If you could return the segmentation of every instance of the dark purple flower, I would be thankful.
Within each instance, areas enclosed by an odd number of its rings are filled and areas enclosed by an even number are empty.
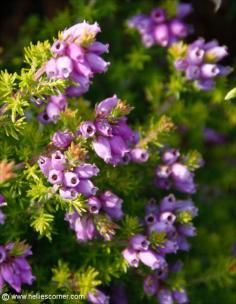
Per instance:
[[[32,285],[35,278],[32,274],[31,267],[28,263],[26,259],[27,256],[32,254],[30,247],[27,247],[24,243],[20,243],[14,244],[10,243],[0,246],[0,292],[6,283],[10,285],[16,292],[21,292],[21,286],[24,284]],[[17,246],[21,251],[20,255],[16,256],[13,253],[13,249]]]
[[[148,275],[144,280],[144,290],[145,294],[150,295],[148,296],[152,296],[156,294],[158,287],[158,281],[156,276],[154,275]]]
[[[6,203],[5,197],[4,196],[0,194],[0,207],[5,205]]]
[[[0,225],[3,225],[5,222],[6,216],[0,209]]]
[[[179,304],[185,304],[189,302],[188,299],[188,297],[185,289],[181,289],[177,290],[177,289],[173,291],[172,294],[174,300]]]
[[[157,294],[157,298],[158,298],[160,304],[174,304],[174,302],[171,291],[168,289],[164,288],[160,290],[159,290]]]

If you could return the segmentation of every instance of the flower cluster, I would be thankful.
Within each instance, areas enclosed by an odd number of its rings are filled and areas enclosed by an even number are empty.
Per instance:
[[[3,225],[5,222],[6,216],[2,211],[1,209],[0,210],[0,225]],[[5,206],[6,204],[4,196],[0,194],[0,208],[1,208],[1,207]]]
[[[110,191],[107,191],[98,196],[90,196],[87,201],[88,213],[84,215],[80,215],[76,212],[66,213],[65,219],[70,223],[70,228],[74,230],[76,234],[77,240],[81,242],[86,242],[91,240],[97,237],[102,236],[106,240],[111,240],[115,233],[117,226],[112,220],[119,220],[123,217],[123,213],[121,208],[123,201],[116,195]]]
[[[215,79],[221,76],[227,75],[232,71],[231,67],[218,64],[222,59],[228,55],[228,51],[226,46],[219,46],[218,42],[215,40],[206,43],[203,38],[200,38],[194,42],[187,47],[186,51],[182,54],[180,58],[176,58],[174,65],[175,64],[176,69],[184,72],[187,79],[194,81],[196,85],[199,89],[207,91],[212,90],[215,86]]]
[[[164,9],[158,8],[153,9],[149,15],[142,14],[133,17],[129,19],[128,24],[131,28],[134,28],[138,30],[142,38],[142,41],[145,47],[150,47],[155,44],[159,45],[163,47],[167,47],[179,40],[186,37],[190,32],[190,28],[182,19],[187,16],[192,12],[192,8],[191,4],[184,3],[177,5],[177,10],[175,18],[168,18],[167,13]]]
[[[95,111],[95,121],[86,121],[81,123],[78,134],[83,136],[85,139],[92,138],[92,146],[97,155],[107,163],[114,165],[125,163],[131,161],[139,163],[147,162],[149,155],[147,150],[135,147],[139,140],[138,134],[131,129],[127,124],[127,119],[125,115],[129,113],[130,107],[120,100],[115,95],[104,100],[97,105]]]
[[[60,117],[60,113],[64,111],[68,104],[66,96],[62,94],[58,94],[60,95],[51,96],[47,96],[45,100],[36,100],[32,99],[33,103],[38,107],[43,109],[41,113],[39,113],[38,118],[39,121],[43,124],[47,124],[51,122],[56,123]]]
[[[47,76],[51,78],[71,79],[75,84],[67,88],[66,94],[69,96],[79,96],[88,91],[91,79],[97,73],[101,73],[107,70],[109,63],[102,59],[101,55],[108,52],[109,45],[96,41],[96,36],[101,30],[97,23],[91,24],[84,21],[83,23],[79,23],[65,30],[59,35],[59,39],[55,41],[51,48],[53,56],[47,63],[45,68]]]
[[[31,266],[29,264],[26,259],[27,256],[32,255],[32,252],[29,246],[22,242],[17,243],[8,243],[5,245],[0,245],[0,293],[3,288],[5,283],[7,283],[17,292],[21,292],[21,285],[26,284],[31,285],[35,279],[35,278],[32,274]]]
[[[168,149],[164,151],[162,156],[162,160],[164,164],[158,166],[156,169],[155,185],[159,188],[168,190],[172,187],[177,190],[186,193],[192,194],[196,192],[196,186],[194,182],[194,173],[189,170],[185,164],[181,163],[180,156],[180,152],[175,149]]]
[[[175,290],[173,292],[167,289],[165,282],[168,277],[168,273],[171,272],[176,271],[176,267],[174,268],[167,263],[166,256],[169,254],[176,254],[179,250],[188,251],[190,246],[186,238],[195,236],[196,232],[195,228],[192,223],[192,219],[197,215],[198,210],[191,200],[177,200],[172,193],[161,200],[158,207],[154,199],[150,200],[146,207],[146,212],[145,219],[143,222],[144,234],[135,234],[129,241],[129,246],[123,250],[123,255],[131,267],[132,266],[137,268],[141,262],[155,272],[144,280],[144,291],[149,295],[156,295],[161,304],[168,303],[172,303],[174,299],[178,303],[187,303],[187,297],[184,290],[181,291]],[[167,296],[171,298],[171,301],[164,300]]]
[[[55,192],[59,192],[60,198],[67,200],[75,200],[80,195],[86,196],[88,214],[81,216],[76,212],[68,213],[65,219],[70,222],[70,226],[76,233],[77,239],[80,241],[87,241],[92,239],[98,234],[97,230],[99,230],[101,235],[106,239],[110,239],[114,233],[114,229],[116,225],[112,223],[112,219],[119,220],[123,217],[122,206],[122,199],[121,199],[110,191],[107,191],[97,196],[98,189],[91,180],[92,177],[97,176],[100,170],[95,164],[91,164],[86,162],[87,155],[83,148],[79,145],[76,146],[73,142],[74,136],[71,132],[65,131],[63,132],[57,131],[52,138],[51,150],[49,154],[40,156],[38,162],[41,170],[48,180],[53,186]],[[96,219],[100,219],[104,225],[100,228],[102,230],[96,229]]]

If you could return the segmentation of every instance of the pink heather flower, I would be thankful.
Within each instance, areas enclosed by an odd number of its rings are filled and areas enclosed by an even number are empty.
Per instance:
[[[64,110],[67,105],[67,100],[65,95],[61,94],[57,95],[51,96],[49,98],[49,101],[56,105],[61,111]]]
[[[95,122],[96,129],[98,133],[102,135],[107,137],[111,137],[113,135],[112,132],[112,127],[106,119],[97,119]]]
[[[148,251],[142,251],[138,253],[138,256],[141,262],[152,269],[153,270],[161,268],[165,265],[165,260],[162,256],[157,254],[151,250],[146,250]]]
[[[48,176],[48,181],[52,184],[61,184],[63,179],[63,175],[62,172],[54,169],[53,169],[49,171]]]
[[[158,178],[162,178],[164,179],[168,178],[171,174],[171,168],[169,166],[165,165],[161,165],[157,167],[156,170],[156,174]]]
[[[176,217],[173,213],[167,211],[162,213],[161,213],[160,217],[160,221],[165,223],[169,225],[173,225],[174,221],[175,223]]]
[[[200,47],[196,46],[195,47],[189,48],[188,53],[188,59],[194,66],[194,64],[198,65],[202,63],[204,59],[205,51],[205,50]]]
[[[100,208],[101,210],[102,205],[101,201],[96,197],[95,196],[91,196],[88,200],[88,204],[90,213],[96,214],[99,213]]]
[[[169,289],[163,288],[162,289],[158,291],[157,296],[157,298],[160,304],[174,304],[174,302],[171,291]]]
[[[55,104],[51,102],[49,102],[46,107],[46,113],[50,121],[57,122],[60,116],[60,112],[61,112],[60,108]]]
[[[114,208],[120,206],[123,202],[124,201],[115,194],[110,191],[106,191],[102,194],[101,194],[100,198],[102,201],[104,206],[110,208]]]
[[[156,8],[151,11],[151,16],[152,20],[156,23],[164,23],[162,22],[166,21],[166,11],[164,9],[158,8]]]
[[[92,142],[93,148],[96,154],[101,158],[107,163],[110,163],[112,159],[111,151],[111,147],[108,139],[102,136],[97,136],[99,137]]]
[[[172,194],[169,195],[164,197],[160,202],[160,211],[162,212],[169,211],[173,211],[176,206],[176,199],[174,195]]]
[[[213,78],[217,76],[220,72],[220,71],[216,64],[203,64],[201,68],[201,76],[204,78]]]
[[[199,67],[200,66],[193,65],[189,65],[186,70],[186,74],[185,74],[187,79],[192,80],[197,80],[200,76],[201,75],[201,71]]]
[[[64,30],[62,33],[62,38],[66,41],[76,41],[76,43],[80,45],[81,44],[87,39],[90,38],[95,38],[96,36],[101,30],[98,24],[99,23],[90,24],[85,21],[82,23],[80,23],[76,24],[68,29]]]
[[[185,289],[178,289],[177,291],[177,289],[172,292],[173,299],[177,302],[175,303],[181,304],[185,304],[189,303],[189,300]]]
[[[51,158],[51,164],[52,168],[60,171],[64,169],[64,164],[65,166],[66,160],[64,154],[59,151],[55,151],[57,152],[52,153]]]
[[[65,172],[64,175],[64,180],[63,178],[64,184],[66,187],[70,187],[74,188],[75,187],[79,184],[79,179],[76,173],[72,172]]]
[[[171,34],[175,34],[173,35],[180,38],[183,38],[187,36],[188,34],[188,28],[186,26],[181,20],[177,19],[174,19],[170,21],[170,30]]]
[[[165,164],[170,165],[177,161],[177,160],[180,156],[180,152],[176,149],[169,149],[165,151],[162,156],[162,159]]]
[[[159,249],[159,253],[164,254],[168,254],[172,253],[176,254],[179,248],[177,242],[172,240],[168,240],[163,244],[164,246]]]
[[[92,137],[94,136],[96,132],[96,128],[93,122],[91,121],[86,121],[82,123],[81,124],[79,129],[83,137],[86,138]]]
[[[97,288],[94,293],[89,292],[88,295],[88,301],[93,304],[109,304],[110,302],[109,297],[99,290]]]
[[[76,198],[78,195],[78,193],[75,188],[61,188],[59,191],[59,193],[61,197],[61,198],[66,199],[72,200]]]
[[[40,156],[38,162],[40,168],[43,173],[43,174],[47,176],[51,167],[51,159],[47,157],[43,156]]]
[[[114,136],[109,139],[109,141],[110,145],[112,154],[116,155],[120,157],[124,157],[126,153],[128,153],[130,150],[127,146],[125,142],[122,138],[123,137],[118,136]]]
[[[139,251],[142,250],[148,250],[150,243],[147,239],[147,237],[143,235],[139,234],[138,234],[134,236],[130,239],[130,241],[129,242],[131,247],[135,250]]]
[[[73,64],[71,60],[68,56],[61,56],[63,57],[59,57],[56,61],[56,65],[58,72],[59,76],[63,78],[68,78],[70,75],[73,69]]]
[[[122,206],[120,205],[112,208],[103,206],[103,210],[113,219],[117,220],[121,220],[123,218],[124,214],[122,210]]]
[[[91,44],[87,47],[88,51],[95,53],[99,55],[104,53],[108,53],[109,51],[109,44],[104,44],[100,42],[96,41],[95,42]]]
[[[95,235],[96,229],[95,231],[95,226],[91,218],[87,218],[83,217],[83,218],[78,216],[75,221],[74,225],[74,229],[76,233],[77,240],[82,241],[80,242],[85,242],[93,239]]]
[[[88,179],[94,176],[97,176],[100,171],[98,167],[94,164],[84,163],[75,168],[75,171],[80,179]]]
[[[130,266],[133,267],[137,268],[139,264],[139,259],[138,255],[135,250],[134,250],[130,248],[127,248],[123,250],[122,253],[123,256]]]
[[[113,95],[113,96],[106,99],[102,101],[98,104],[96,106],[95,111],[97,116],[106,116],[111,113],[111,112],[116,106],[118,102],[118,99],[116,95]]]
[[[98,55],[94,53],[88,53],[85,57],[93,72],[97,73],[101,73],[106,72],[110,63],[104,60]]]
[[[130,153],[132,161],[138,163],[143,163],[147,161],[149,157],[149,154],[147,150],[140,148],[135,148],[133,149],[132,149]]]
[[[186,166],[181,164],[182,163],[176,163],[172,165],[171,169],[171,173],[174,179],[175,179],[179,180],[184,181],[192,177],[192,174]]]
[[[80,181],[76,187],[76,190],[80,193],[87,197],[96,195],[96,193],[98,190],[98,189],[90,180],[86,179],[82,180],[80,180]]]
[[[84,62],[77,62],[73,65],[75,65],[75,69],[77,72],[79,74],[88,79],[93,76],[93,73],[91,68],[88,62],[86,61]],[[75,76],[74,78],[73,76],[73,80],[76,80]]]
[[[207,91],[212,90],[215,86],[215,79],[221,76],[226,76],[232,72],[232,68],[228,66],[223,66],[218,63],[229,54],[226,46],[219,46],[218,42],[215,40],[206,43],[203,38],[200,38],[188,46],[187,54],[186,57],[177,58],[174,64],[176,69],[180,70],[184,72],[186,78],[194,81],[195,86],[201,90]]]
[[[82,47],[77,44],[73,43],[71,43],[67,48],[67,54],[71,59],[75,61],[82,62],[84,61],[84,57],[85,51]]]
[[[120,120],[117,124],[112,126],[113,128],[113,133],[114,135],[118,135],[122,137],[125,141],[128,141],[132,143],[135,143],[135,134],[131,128],[127,125],[126,121],[122,120]]]
[[[170,35],[168,26],[165,24],[161,24],[157,26],[156,26],[154,31],[154,35],[155,41],[163,47],[164,47],[168,46],[170,39]]]
[[[151,11],[149,15],[140,14],[129,19],[128,22],[129,27],[137,29],[141,36],[141,39],[145,47],[150,47],[156,44],[165,47],[169,46],[175,42],[186,36],[190,33],[191,29],[183,20],[192,10],[192,6],[183,4],[181,7],[181,5],[177,6],[177,15],[173,18],[169,18],[165,10],[160,8],[155,8]]]
[[[228,56],[228,50],[226,46],[220,46],[216,45],[211,48],[206,50],[206,57],[209,58],[213,58],[214,61],[217,62],[221,60],[227,56]]]
[[[66,49],[66,43],[64,41],[56,40],[53,44],[51,48],[51,51],[56,54],[59,55],[65,55]]]
[[[63,149],[68,147],[71,143],[73,139],[73,135],[69,132],[68,131],[60,132],[62,131],[58,131],[53,135],[52,140],[53,144],[58,148],[62,148]]]
[[[47,62],[45,70],[48,77],[51,78],[56,78],[58,74],[57,66],[55,58],[52,58]]]
[[[49,60],[46,65],[46,73],[49,78],[70,78],[75,84],[70,86],[66,91],[66,94],[71,97],[75,96],[79,96],[87,92],[93,76],[97,73],[105,72],[107,70],[109,63],[104,60],[100,55],[107,52],[109,46],[98,41],[96,41],[96,36],[101,30],[97,23],[91,24],[84,22],[76,24],[68,29],[63,31],[59,40],[55,41],[50,50],[54,53],[54,57]]]

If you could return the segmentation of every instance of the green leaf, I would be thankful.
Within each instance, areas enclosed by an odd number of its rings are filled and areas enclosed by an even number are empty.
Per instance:
[[[54,216],[50,214],[46,213],[45,213],[42,211],[40,211],[40,213],[35,215],[33,218],[34,218],[33,223],[32,221],[31,225],[35,230],[37,232],[41,235],[39,236],[46,236],[50,241],[51,239],[52,227],[52,223],[54,219]]]
[[[229,100],[235,98],[236,96],[236,87],[234,88],[227,93],[225,97],[225,100]]]
[[[80,292],[80,294],[86,297],[87,297],[88,293],[91,292],[96,292],[95,290],[96,286],[100,285],[102,283],[101,281],[97,279],[97,277],[99,274],[99,273],[96,269],[92,267],[88,267],[86,270],[82,270],[78,273],[76,275],[76,280],[78,284]]]
[[[56,282],[59,288],[64,287],[68,285],[68,283],[70,276],[70,272],[68,264],[63,262],[64,261],[60,260],[59,259],[58,266],[52,269],[52,271],[53,275],[52,280]]]
[[[12,74],[7,72],[8,71],[1,71],[0,74],[0,98],[7,98],[5,97],[12,95],[16,85],[16,82],[17,74],[15,73]]]

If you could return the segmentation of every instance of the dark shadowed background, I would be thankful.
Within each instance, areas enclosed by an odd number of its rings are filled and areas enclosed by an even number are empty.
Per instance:
[[[216,13],[214,9],[214,0],[193,0],[191,1],[187,1],[192,3],[194,7],[194,13],[190,19],[190,23],[194,25],[196,36],[202,36],[208,39],[217,38],[221,44],[226,44],[229,48],[230,52],[232,55],[236,53],[236,33],[235,29],[236,25],[236,0],[223,0],[220,8]],[[0,16],[0,45],[4,46],[6,41],[9,37],[14,39],[17,38],[17,34],[19,29],[30,15],[34,14],[43,17],[52,18],[58,11],[64,8],[68,5],[68,0],[42,0],[38,1],[32,0],[12,0],[4,2],[4,6],[1,7]],[[129,1],[125,1],[121,1],[122,6],[126,2],[126,5],[129,5]],[[158,1],[153,1],[154,5],[158,5]]]

